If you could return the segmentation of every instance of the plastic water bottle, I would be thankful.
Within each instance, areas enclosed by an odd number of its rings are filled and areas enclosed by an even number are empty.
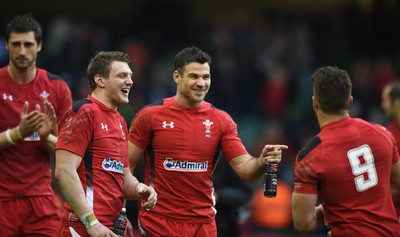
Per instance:
[[[126,208],[122,208],[122,209],[119,216],[114,220],[114,223],[112,231],[117,235],[120,237],[123,237],[126,227],[127,223],[126,214]]]
[[[270,164],[266,164],[265,168],[264,189],[264,196],[270,198],[276,197],[277,193],[277,184],[278,180],[277,175],[277,171],[278,167],[277,164],[273,164],[269,163]]]

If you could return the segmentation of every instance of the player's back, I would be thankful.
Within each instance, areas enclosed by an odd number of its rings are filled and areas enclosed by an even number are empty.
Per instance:
[[[398,161],[398,156],[395,147],[395,140],[382,126],[373,125],[361,119],[347,118],[340,121],[324,126],[318,136],[320,142],[310,154],[317,163],[314,167],[320,182],[319,188],[321,193],[326,214],[326,220],[333,227],[332,235],[341,233],[339,236],[372,236],[395,236],[390,234],[391,230],[399,228],[394,207],[391,200],[390,177],[392,164]]]

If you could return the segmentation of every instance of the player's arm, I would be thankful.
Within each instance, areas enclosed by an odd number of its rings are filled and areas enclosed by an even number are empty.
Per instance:
[[[69,151],[61,149],[58,149],[56,152],[55,177],[63,194],[65,199],[69,203],[76,214],[80,216],[86,213],[93,212],[86,201],[84,190],[81,183],[77,170],[82,160],[81,157]]]
[[[99,222],[94,214],[92,209],[87,202],[85,195],[77,170],[82,160],[81,157],[69,151],[61,149],[57,149],[55,153],[56,157],[55,168],[55,177],[57,182],[64,197],[71,207],[72,209],[82,222],[86,228],[90,236],[100,236],[99,233],[110,234],[111,236],[115,236],[110,230]]]
[[[294,192],[292,195],[292,216],[295,230],[301,232],[310,232],[314,231],[319,224],[323,224],[323,220],[324,216],[322,206],[320,205],[316,207],[318,195],[314,194],[303,194]]]
[[[132,173],[140,160],[142,158],[144,151],[143,149],[137,146],[130,141],[128,141],[128,154],[130,165],[130,166]]]
[[[282,155],[282,150],[289,147],[285,145],[266,145],[263,149],[259,157],[258,158],[254,157],[249,154],[241,155],[234,158],[230,161],[230,164],[233,169],[238,175],[242,179],[246,181],[251,182],[256,180],[261,177],[264,172],[264,167],[267,162],[272,163],[280,163]]]
[[[44,115],[37,110],[33,110],[32,112],[28,113],[28,109],[29,105],[28,101],[25,101],[23,108],[21,112],[21,117],[18,126],[11,128],[7,129],[0,133],[0,150],[1,150],[14,145],[24,140],[25,137],[29,136],[42,127],[42,123],[45,119]]]
[[[124,184],[123,188],[124,194],[125,199],[129,199],[142,200],[142,207],[146,209],[151,209],[155,206],[157,199],[157,194],[153,188],[139,182],[136,177],[133,176],[130,169],[128,168],[124,168]]]
[[[4,149],[17,144],[19,142],[23,140],[23,139],[22,135],[18,135],[19,132],[20,134],[20,130],[18,125],[17,127],[11,128],[4,131],[0,133],[0,150]]]

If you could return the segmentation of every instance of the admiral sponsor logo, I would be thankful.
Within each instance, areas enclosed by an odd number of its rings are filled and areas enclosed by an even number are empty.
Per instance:
[[[38,131],[36,131],[31,134],[31,135],[24,138],[24,141],[40,141],[40,137]]]
[[[164,162],[164,168],[167,170],[175,171],[192,172],[203,172],[207,171],[208,167],[208,161],[206,162],[196,162],[182,161],[174,160],[171,158],[166,158]]]
[[[102,167],[106,170],[114,172],[123,173],[124,165],[121,161],[112,160],[111,158],[106,158],[103,160]]]

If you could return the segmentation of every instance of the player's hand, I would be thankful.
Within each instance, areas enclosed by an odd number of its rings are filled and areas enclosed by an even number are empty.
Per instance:
[[[141,206],[147,210],[149,210],[155,207],[157,200],[157,194],[155,190],[153,188],[146,185],[142,183],[139,183],[136,188],[137,196],[141,198],[141,202],[142,202]]]
[[[31,135],[36,131],[42,127],[42,123],[44,120],[44,114],[40,113],[40,111],[36,110],[31,111],[33,112],[28,113],[29,103],[28,101],[25,101],[21,114],[21,117],[20,122],[18,126],[21,137],[24,138]]]
[[[282,154],[282,150],[287,149],[288,149],[288,146],[286,145],[266,145],[263,149],[259,158],[258,159],[260,166],[260,167],[264,167],[266,163],[274,163],[276,164],[281,162]]]
[[[43,114],[44,116],[44,120],[43,120],[41,128],[38,131],[40,138],[43,141],[48,137],[50,133],[52,133],[56,126],[57,122],[57,121],[54,108],[53,107],[50,102],[46,101],[45,102],[45,110]],[[36,111],[37,109],[40,113],[40,105],[36,105]]]
[[[94,225],[87,229],[87,232],[90,237],[119,237],[115,234],[108,228],[102,224],[100,223],[98,223]]]

